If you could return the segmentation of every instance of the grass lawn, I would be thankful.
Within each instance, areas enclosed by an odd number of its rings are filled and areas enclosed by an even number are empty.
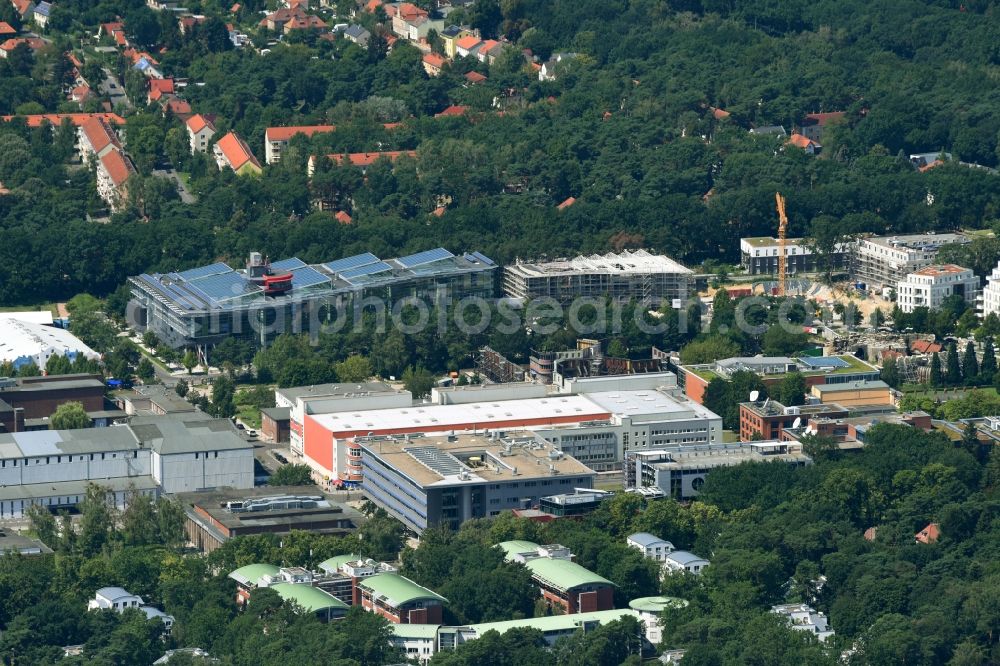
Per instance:
[[[941,399],[961,397],[973,390],[979,391],[989,396],[994,397],[998,395],[997,389],[993,386],[971,387],[939,388],[935,389],[926,387],[926,385],[905,385],[902,390],[905,397],[925,398],[929,398],[933,399],[937,397]]]
[[[723,438],[723,443],[735,443],[740,441],[739,437],[739,433],[729,430],[722,430]]]
[[[53,315],[53,317],[58,317],[56,306],[54,303],[46,303],[48,304],[34,305],[8,306],[0,307],[0,312],[27,312],[42,311],[49,310]]]
[[[254,429],[259,430],[261,426],[261,415],[259,409],[251,405],[238,405],[236,416],[248,427]]]

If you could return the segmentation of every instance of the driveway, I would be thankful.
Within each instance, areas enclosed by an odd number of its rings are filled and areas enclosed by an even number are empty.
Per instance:
[[[182,202],[186,204],[193,204],[197,199],[189,192],[181,179],[177,175],[176,171],[171,167],[166,169],[156,169],[152,171],[152,175],[170,180],[174,182],[175,188],[179,195]]]
[[[104,67],[105,79],[98,84],[98,90],[101,94],[109,97],[113,106],[118,105],[123,105],[129,109],[133,108],[133,104],[127,97],[121,83],[115,75],[108,69]]]

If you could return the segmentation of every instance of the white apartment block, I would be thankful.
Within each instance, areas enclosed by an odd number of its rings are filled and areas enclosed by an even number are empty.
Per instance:
[[[630,535],[626,540],[627,545],[642,552],[644,557],[654,560],[662,564],[666,561],[668,555],[675,551],[673,544],[652,534],[643,532]]]
[[[902,312],[911,313],[916,307],[940,308],[944,300],[954,295],[960,296],[971,306],[975,306],[979,284],[979,280],[972,270],[951,264],[929,266],[911,273],[897,284],[897,303]]]
[[[1000,315],[1000,263],[987,278],[986,283],[981,292],[981,312],[984,317],[992,313]]]
[[[963,234],[946,233],[944,234],[922,234],[885,237],[875,237],[861,240],[856,247],[852,263],[852,274],[855,279],[876,287],[894,287],[909,274],[934,264],[938,252],[943,245],[967,243],[971,240]]]

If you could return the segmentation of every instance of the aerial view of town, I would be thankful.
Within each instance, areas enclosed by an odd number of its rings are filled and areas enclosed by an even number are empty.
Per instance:
[[[990,666],[1000,662],[1000,1],[987,0],[0,0],[0,665],[193,666]]]

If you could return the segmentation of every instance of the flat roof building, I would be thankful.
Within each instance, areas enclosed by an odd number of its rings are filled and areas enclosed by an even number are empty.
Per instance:
[[[979,289],[979,279],[971,269],[951,264],[928,266],[908,274],[904,279],[899,281],[896,287],[897,301],[898,306],[903,312],[910,313],[917,307],[924,307],[932,309],[939,309],[947,298],[958,295],[969,307],[975,307]]]
[[[253,446],[236,435],[232,425],[227,419],[211,419],[188,423],[178,422],[169,417],[147,417],[144,421],[125,426],[72,430],[50,430],[0,435],[0,518],[20,518],[33,503],[52,509],[72,508],[81,502],[90,483],[106,487],[116,506],[123,508],[131,491],[154,495],[189,489],[222,486],[249,488],[253,486]]]
[[[847,409],[837,403],[794,406],[786,406],[775,400],[768,399],[761,401],[740,403],[740,441],[746,442],[756,440],[781,440],[784,429],[795,427],[796,421],[800,427],[812,418],[845,418],[850,415]]]
[[[266,486],[241,490],[225,489],[203,492],[185,493],[178,496],[186,514],[185,529],[189,541],[205,553],[211,552],[234,537],[255,534],[287,535],[293,530],[303,530],[325,534],[340,535],[350,534],[365,521],[363,515],[349,506],[332,502],[327,497],[300,486],[290,487]]]
[[[648,300],[654,304],[687,300],[693,271],[663,255],[655,255],[645,250],[626,251],[602,255],[580,256],[573,259],[531,263],[515,263],[504,268],[504,292],[509,297],[523,299],[552,298],[566,305],[578,297]]]
[[[909,274],[933,264],[941,247],[950,244],[965,244],[971,242],[971,238],[961,233],[930,233],[867,238],[858,242],[853,253],[851,271],[854,278],[871,286],[896,288],[897,284]]]
[[[134,326],[140,330],[153,330],[163,342],[174,348],[198,347],[204,354],[209,346],[235,335],[264,346],[284,332],[316,332],[321,324],[351,313],[350,306],[365,297],[381,298],[388,307],[400,299],[412,297],[439,303],[470,297],[494,298],[496,263],[476,251],[456,256],[443,247],[385,261],[369,253],[310,266],[296,257],[270,262],[255,252],[245,270],[236,270],[223,262],[179,272],[140,275],[129,278]]]
[[[783,462],[795,465],[811,464],[811,459],[801,451],[801,445],[797,442],[765,442],[755,442],[684,446],[668,450],[631,452],[627,456],[625,468],[625,485],[627,489],[656,488],[665,495],[677,499],[691,499],[698,495],[710,471],[716,467],[738,465],[745,462]]]
[[[100,360],[100,355],[66,329],[16,318],[0,318],[0,363],[9,362],[16,368],[33,363],[38,367],[44,369],[49,358],[55,355],[64,356],[72,360],[79,354],[94,360]]]
[[[818,385],[811,388],[812,395],[823,403],[835,403],[844,407],[851,408],[869,405],[894,405],[891,388],[884,382],[880,380],[873,381],[860,381],[843,384]]]
[[[741,265],[751,275],[769,275],[778,273],[779,240],[772,237],[749,237],[740,239]],[[814,272],[825,268],[823,261],[804,238],[788,238],[785,247],[786,269],[789,274]],[[841,243],[825,259],[829,261],[829,267],[832,271],[845,269],[849,263],[851,248],[849,244]]]
[[[52,415],[61,404],[68,402],[80,402],[86,412],[99,412],[105,409],[104,393],[107,388],[100,376],[91,374],[72,374],[19,378],[0,378],[0,432],[19,432],[27,429],[26,422],[33,419],[44,419]]]
[[[536,506],[541,498],[561,489],[592,487],[595,472],[583,464],[552,447],[540,443],[533,437],[518,438],[511,435],[501,439],[483,435],[457,435],[453,436],[420,436],[405,438],[365,438],[354,441],[360,451],[364,470],[363,489],[366,497],[418,533],[433,525],[446,525],[457,528],[462,522],[473,518],[495,516],[504,510]]]

